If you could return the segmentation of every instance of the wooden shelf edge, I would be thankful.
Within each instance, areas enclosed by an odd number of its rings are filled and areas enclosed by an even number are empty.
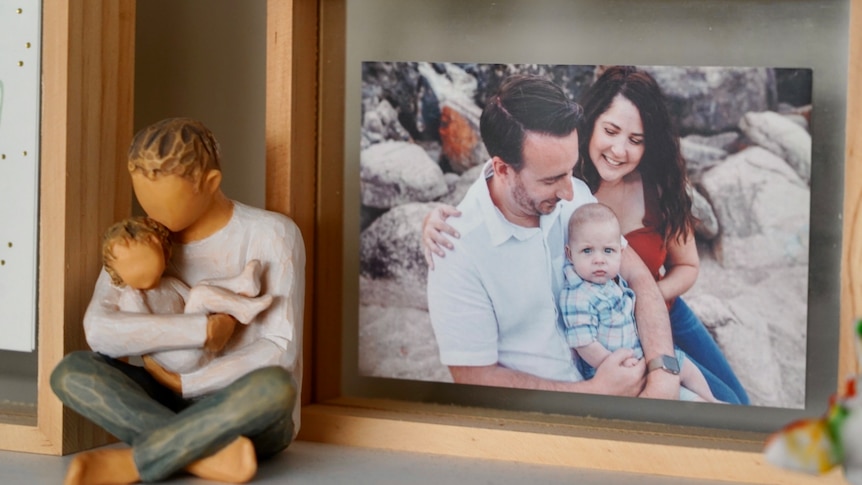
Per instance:
[[[498,460],[544,465],[712,480],[725,480],[761,484],[836,484],[845,483],[839,469],[818,478],[782,470],[769,465],[753,441],[743,445],[741,450],[739,440],[728,438],[702,437],[700,446],[674,444],[676,436],[650,433],[647,441],[639,431],[616,430],[613,436],[603,429],[593,430],[556,424],[556,434],[548,434],[546,427],[538,423],[532,431],[521,422],[509,429],[505,420],[495,428],[489,427],[479,418],[449,418],[442,416],[417,420],[400,411],[370,410],[338,405],[316,404],[303,407],[300,440],[386,450],[444,455],[461,458]]]
[[[0,423],[0,450],[43,454],[50,455],[62,455],[63,453],[61,442],[48,436],[37,426],[30,426],[4,423]]]

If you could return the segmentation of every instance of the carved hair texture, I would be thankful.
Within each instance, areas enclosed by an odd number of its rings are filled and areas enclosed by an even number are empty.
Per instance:
[[[116,244],[121,242],[126,244],[132,241],[143,243],[151,243],[155,242],[161,246],[166,261],[170,261],[171,249],[170,231],[163,225],[154,220],[147,217],[131,217],[118,222],[108,228],[103,237],[102,244],[102,256],[104,268],[111,278],[113,283],[119,287],[125,284],[113,267],[115,259],[113,249]]]
[[[220,170],[220,160],[219,145],[211,131],[199,121],[187,118],[170,118],[158,122],[143,129],[136,134],[131,144],[128,155],[128,168],[131,173],[140,172],[150,179],[165,175],[178,175],[197,183],[203,179],[202,175],[213,169]]]

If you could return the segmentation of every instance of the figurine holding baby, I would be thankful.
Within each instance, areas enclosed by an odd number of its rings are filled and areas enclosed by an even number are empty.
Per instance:
[[[148,217],[122,221],[106,232],[103,250],[105,264],[84,317],[85,336],[92,350],[69,353],[51,374],[51,387],[63,402],[131,447],[93,450],[72,458],[65,484],[74,485],[160,481],[182,470],[202,478],[240,484],[254,477],[258,461],[286,449],[299,429],[299,396],[302,372],[301,345],[304,286],[305,249],[297,225],[284,215],[253,208],[227,198],[222,191],[219,146],[211,132],[202,123],[184,117],[158,121],[135,135],[129,151],[129,169],[136,198]],[[144,368],[125,362],[128,356],[143,356]]]

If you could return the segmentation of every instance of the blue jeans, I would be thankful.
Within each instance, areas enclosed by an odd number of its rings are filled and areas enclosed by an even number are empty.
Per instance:
[[[294,425],[291,412],[296,404],[296,385],[290,373],[281,367],[267,367],[253,371],[220,390],[199,399],[186,400],[161,385],[143,369],[94,352],[81,351],[68,354],[57,366],[51,376],[51,387],[62,402],[132,447],[135,463],[143,482],[161,481],[195,461],[213,454],[240,436],[246,436],[251,440],[259,459],[267,458],[286,448],[293,439]]]
[[[702,371],[713,394],[718,399],[733,404],[750,405],[749,397],[721,351],[712,337],[699,319],[679,296],[674,302],[669,313],[674,344],[686,352],[694,364]]]

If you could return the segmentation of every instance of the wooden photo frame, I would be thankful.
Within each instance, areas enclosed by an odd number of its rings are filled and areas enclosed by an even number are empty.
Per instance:
[[[343,191],[347,175],[343,171],[344,140],[346,0],[321,0],[319,10],[302,3],[268,0],[267,43],[267,208],[288,213],[301,225],[309,251],[308,281],[311,297],[307,311],[305,353],[307,369],[301,439],[356,446],[629,472],[755,483],[840,483],[840,471],[816,479],[768,466],[761,454],[765,433],[582,418],[352,397],[343,393],[341,375],[343,311],[340,295],[353,282],[343,281],[344,247]],[[841,254],[841,300],[837,382],[842,382],[857,371],[853,345],[853,321],[862,304],[862,281],[852,269],[862,264],[862,251],[858,247],[862,185],[859,181],[857,148],[862,138],[862,125],[857,120],[862,104],[860,49],[862,45],[862,2],[852,0],[850,5],[849,56],[844,186],[843,247]],[[319,34],[307,26],[320,25]],[[775,9],[789,4],[777,1]]]
[[[68,351],[85,348],[82,317],[100,266],[99,234],[110,222],[129,215],[131,208],[131,188],[125,169],[126,151],[132,135],[135,0],[88,0],[78,1],[44,0],[43,5],[41,146],[38,285],[37,364],[37,401],[34,408],[0,408],[0,449],[59,455],[107,443],[111,437],[82,417],[63,407],[49,387],[50,372]]]

